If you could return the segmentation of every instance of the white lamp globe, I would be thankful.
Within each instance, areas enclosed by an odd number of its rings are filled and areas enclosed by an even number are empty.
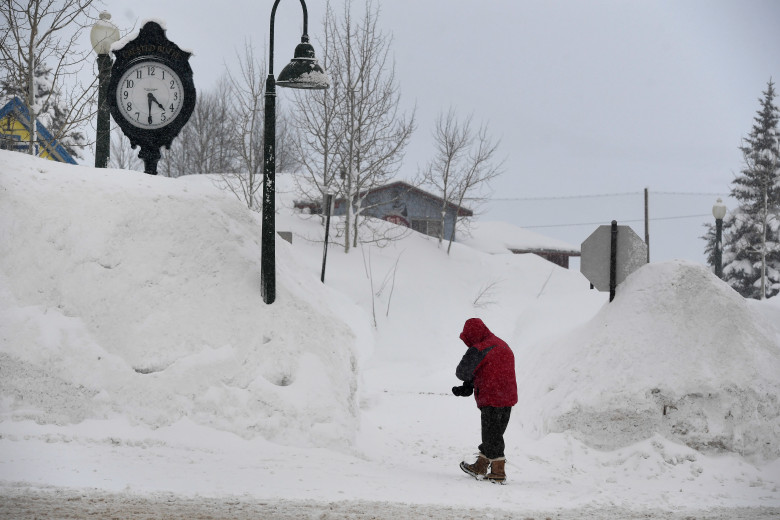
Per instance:
[[[99,19],[92,28],[90,34],[91,43],[93,48],[98,55],[104,54],[108,55],[112,44],[119,40],[120,36],[118,28],[114,24],[110,22],[111,15],[105,11],[100,13]]]
[[[727,212],[727,209],[721,198],[718,198],[716,202],[712,208],[712,213],[715,219],[720,220],[724,218]]]

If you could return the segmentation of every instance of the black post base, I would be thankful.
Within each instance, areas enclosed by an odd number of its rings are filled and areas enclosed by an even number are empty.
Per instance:
[[[142,147],[139,153],[139,158],[143,160],[145,168],[144,173],[152,175],[157,175],[157,164],[161,157],[160,151],[158,147]]]

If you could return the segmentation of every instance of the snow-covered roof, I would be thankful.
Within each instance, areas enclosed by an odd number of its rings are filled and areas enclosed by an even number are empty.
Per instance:
[[[572,245],[560,240],[548,237],[524,228],[519,227],[509,223],[497,221],[475,221],[471,223],[469,231],[462,233],[459,242],[473,248],[492,254],[506,253],[512,251],[551,251],[576,254],[580,254],[580,247]]]
[[[38,135],[37,143],[45,148],[51,158],[58,161],[71,164],[77,164],[76,161],[66,149],[48,130],[39,119],[36,119],[36,127]],[[20,122],[25,129],[29,132],[31,127],[29,111],[22,101],[17,97],[13,97],[10,101],[0,108],[0,120],[4,119],[8,115],[13,112],[16,116],[16,120]]]

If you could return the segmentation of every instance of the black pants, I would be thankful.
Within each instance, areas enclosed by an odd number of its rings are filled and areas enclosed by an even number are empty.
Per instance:
[[[482,443],[479,447],[480,452],[490,459],[504,457],[504,451],[505,445],[503,436],[505,432],[509,422],[512,407],[484,407],[480,409],[481,411],[481,429]]]

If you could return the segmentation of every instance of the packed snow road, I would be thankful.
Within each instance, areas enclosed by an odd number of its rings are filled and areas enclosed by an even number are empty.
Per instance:
[[[260,500],[241,497],[225,498],[190,498],[167,494],[139,495],[53,488],[49,489],[19,488],[3,488],[0,497],[0,518],[18,520],[43,518],[61,520],[92,518],[130,520],[156,518],[171,520],[242,520],[246,519],[283,520],[315,519],[320,520],[385,520],[426,518],[434,520],[511,519],[534,520],[773,520],[780,516],[780,508],[720,508],[704,511],[689,510],[676,512],[653,510],[631,510],[617,507],[599,508],[589,507],[542,512],[536,511],[509,511],[493,508],[469,509],[431,505],[362,501],[319,502],[308,500]]]

